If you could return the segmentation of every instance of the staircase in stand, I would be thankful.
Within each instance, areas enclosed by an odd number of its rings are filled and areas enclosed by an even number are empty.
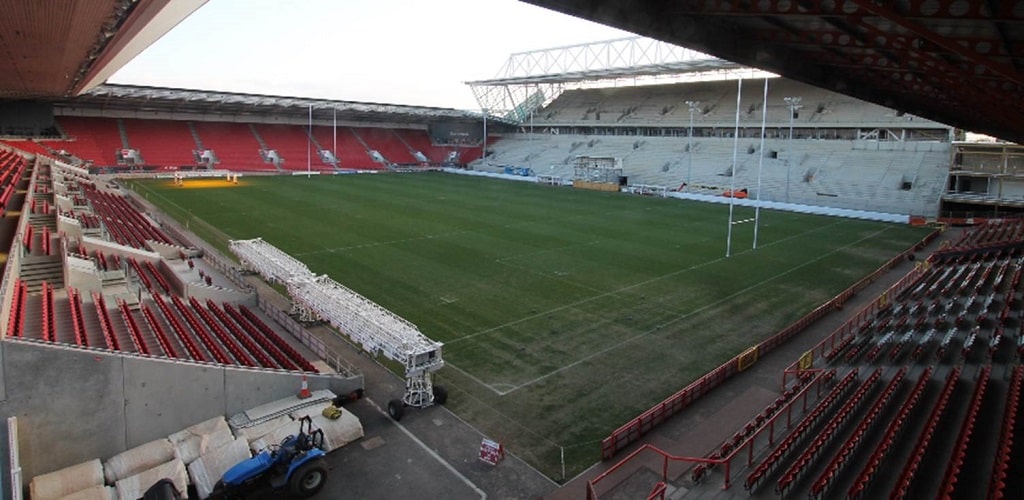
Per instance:
[[[307,129],[306,134],[309,138],[314,146],[318,157],[322,163],[329,165],[336,170],[338,170],[338,163],[336,158],[329,162],[323,155],[324,149],[316,138],[314,134],[311,133],[311,130]],[[331,154],[333,155],[333,151]]]
[[[130,148],[130,146],[124,122],[124,120],[120,118],[116,120],[117,127],[121,140],[122,148]]]
[[[276,151],[269,148],[262,136],[256,128],[255,124],[251,124],[247,125],[260,146],[260,154],[264,162],[273,164],[278,171],[282,171],[281,162],[281,158],[278,156]],[[269,155],[273,150],[273,156]]]
[[[419,161],[423,163],[429,163],[430,160],[426,157],[424,153],[417,150],[411,146],[401,134],[399,134],[397,130],[391,129],[391,133],[408,149],[411,155]]]
[[[196,144],[197,150],[201,151],[206,149],[203,144],[198,132],[195,127],[194,123],[188,120],[187,125],[191,133]]]
[[[30,294],[40,293],[42,282],[45,281],[57,288],[63,287],[63,264],[60,256],[25,256],[21,263],[21,271],[20,278],[26,285]]]
[[[385,166],[390,171],[392,168],[379,152],[371,148],[368,144],[352,127],[348,129],[361,145],[374,162]]]

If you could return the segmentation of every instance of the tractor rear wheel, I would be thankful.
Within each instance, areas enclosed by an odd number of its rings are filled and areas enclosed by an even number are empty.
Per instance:
[[[404,413],[404,402],[399,399],[392,399],[388,404],[387,410],[390,417],[396,421],[400,421]]]
[[[327,467],[325,461],[321,459],[317,459],[306,463],[297,469],[291,476],[289,480],[289,488],[291,493],[295,496],[306,498],[314,495],[322,489],[326,482],[327,478]]]
[[[445,386],[441,385],[435,385],[432,389],[435,404],[445,405],[448,397],[448,393]]]

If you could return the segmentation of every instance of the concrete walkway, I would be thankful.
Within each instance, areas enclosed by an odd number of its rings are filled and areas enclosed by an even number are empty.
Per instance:
[[[483,435],[441,405],[421,410],[409,408],[400,422],[395,422],[386,413],[387,402],[404,394],[404,380],[382,366],[326,326],[310,327],[312,333],[363,373],[367,391],[365,399],[345,407],[359,417],[364,427],[365,436],[359,441],[328,455],[328,464],[332,466],[332,481],[322,494],[327,498],[435,498],[454,499],[489,498],[512,499],[541,498],[559,486],[510,453],[495,467],[480,461],[478,454]],[[291,303],[258,277],[249,276],[248,281],[263,298],[282,310],[289,311]]]

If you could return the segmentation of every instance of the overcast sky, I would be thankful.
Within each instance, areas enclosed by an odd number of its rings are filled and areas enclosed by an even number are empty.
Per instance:
[[[511,53],[632,36],[632,34],[513,0],[211,0],[115,74],[109,82],[144,85],[472,109],[478,107],[465,81],[493,78]]]

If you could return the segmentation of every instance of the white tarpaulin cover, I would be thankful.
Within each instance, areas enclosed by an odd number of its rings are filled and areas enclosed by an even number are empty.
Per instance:
[[[103,485],[97,485],[61,498],[61,500],[117,500],[116,490],[112,487]]]
[[[102,485],[104,481],[103,469],[99,459],[89,461],[46,474],[35,476],[31,481],[29,487],[30,495],[33,500],[54,500],[97,485]]]
[[[209,451],[229,444],[234,438],[226,421],[223,417],[219,416],[200,423],[173,434],[168,437],[174,448],[175,456],[183,461],[186,466]]]
[[[246,441],[250,443],[263,437],[283,426],[290,428],[294,427],[294,433],[297,433],[297,425],[293,425],[293,420],[286,414],[263,423],[235,430],[236,436],[243,437]],[[273,441],[276,445],[281,440]],[[289,434],[286,431],[285,435]]]
[[[235,465],[250,457],[247,442],[241,437],[223,446],[212,449],[187,466],[189,476],[196,488],[199,498],[204,499],[208,497],[217,481],[221,479],[226,471]]]
[[[179,493],[183,494],[187,493],[187,477],[184,465],[181,460],[175,458],[170,461],[121,480],[117,481],[116,486],[118,497],[122,500],[136,500],[143,497],[145,491],[162,479],[170,479]]]
[[[352,412],[342,409],[340,417],[332,420],[325,417],[321,414],[322,407],[312,407],[295,412],[292,416],[297,419],[307,415],[312,419],[313,428],[323,430],[324,436],[324,451],[328,453],[362,437],[364,433],[360,420]]]
[[[104,472],[107,484],[113,484],[119,480],[168,462],[175,458],[174,449],[168,439],[158,439],[123,452],[113,457],[104,464]]]

